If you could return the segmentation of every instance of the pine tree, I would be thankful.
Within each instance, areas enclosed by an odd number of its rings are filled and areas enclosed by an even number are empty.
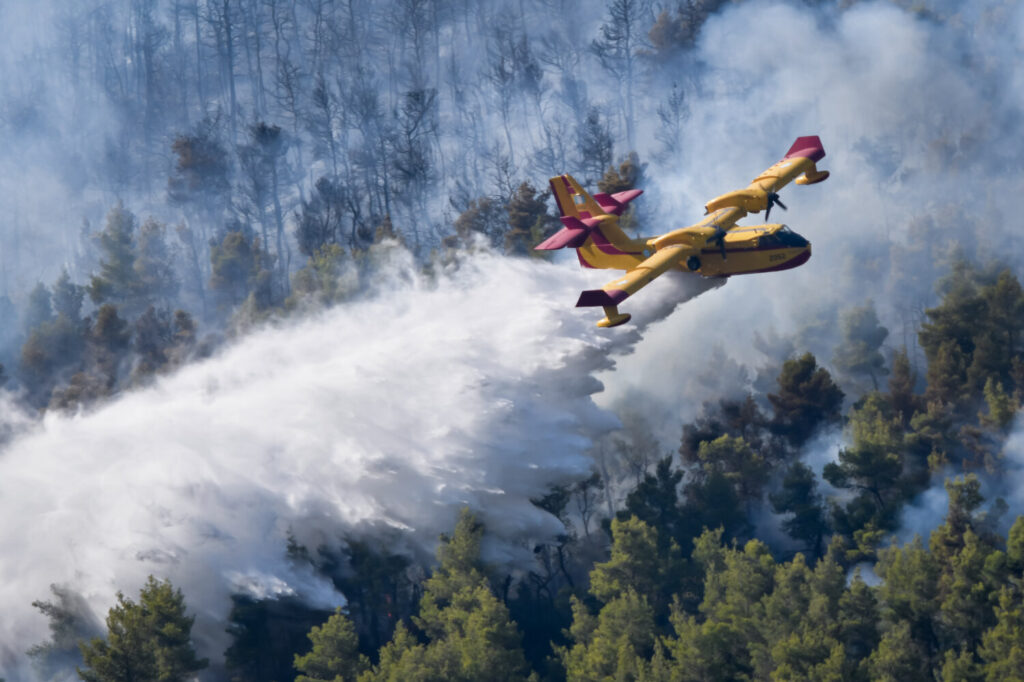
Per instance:
[[[672,457],[665,457],[659,461],[653,474],[647,473],[639,483],[627,496],[625,508],[619,518],[624,520],[634,517],[649,527],[659,529],[656,534],[660,552],[667,552],[671,542],[675,541],[681,546],[689,546],[691,532],[699,531],[699,527],[690,523],[681,510],[678,489],[685,474],[680,470],[672,468]]]
[[[584,172],[583,185],[590,185],[603,175],[606,168],[610,165],[613,155],[613,140],[607,124],[598,108],[592,106],[577,127],[578,146],[580,157],[578,164]]]
[[[886,373],[883,357],[879,350],[889,331],[880,324],[872,302],[868,301],[864,306],[856,307],[843,312],[840,317],[841,341],[835,352],[833,363],[837,370],[851,376],[866,375],[870,378],[874,389],[878,390],[878,375]]]
[[[101,252],[100,273],[92,276],[89,286],[89,296],[95,304],[107,302],[126,304],[133,307],[143,293],[144,285],[135,266],[137,221],[135,216],[119,202],[108,212],[105,229],[96,236]]]
[[[29,332],[44,323],[52,320],[54,316],[51,293],[44,283],[39,282],[29,294],[23,317],[23,328]]]
[[[465,211],[461,213],[454,223],[456,235],[464,248],[471,245],[475,236],[480,235],[484,237],[489,245],[496,248],[502,245],[510,228],[505,207],[497,200],[487,197],[483,197],[471,201]]]
[[[135,256],[133,267],[137,274],[139,286],[139,306],[157,304],[169,305],[177,292],[179,284],[175,271],[175,266],[171,252],[166,240],[166,225],[150,217],[140,227],[137,234]]]
[[[135,376],[143,376],[151,374],[160,370],[169,362],[169,351],[173,341],[173,330],[169,311],[149,306],[144,313],[137,318],[134,324],[134,338],[133,347],[138,357],[138,362],[135,368]]]
[[[889,398],[895,413],[901,420],[905,426],[909,424],[914,415],[921,407],[921,400],[915,393],[916,378],[912,370],[906,348],[904,347],[893,353],[892,366],[888,387],[889,391]]]
[[[638,188],[643,181],[646,163],[641,163],[637,152],[630,152],[617,168],[610,165],[597,184],[598,190],[604,193],[610,194]]]
[[[191,134],[177,136],[170,145],[175,157],[175,169],[168,179],[168,196],[171,202],[184,207],[204,225],[198,232],[206,234],[219,224],[222,211],[228,203],[230,194],[230,160],[224,145],[220,139],[216,120],[206,119],[199,123]]]
[[[1000,682],[1004,680],[1017,680],[1024,679],[1024,602],[1017,587],[1004,586],[1000,590],[995,614],[996,624],[984,633],[978,655],[984,663],[982,667],[987,682]]]
[[[548,196],[548,192],[539,192],[529,183],[523,182],[507,205],[509,229],[505,236],[504,247],[506,253],[521,255],[535,255],[543,253],[534,251],[533,246],[540,242],[549,226],[555,222],[547,212],[546,200]]]
[[[355,682],[359,674],[369,669],[369,660],[358,651],[358,638],[353,624],[339,609],[321,626],[315,626],[310,630],[308,637],[312,644],[312,651],[302,656],[295,654],[294,667],[301,673],[294,682]]]
[[[839,423],[841,417],[840,412],[844,395],[825,369],[817,366],[816,358],[809,352],[799,358],[787,360],[782,367],[778,380],[779,392],[767,395],[774,409],[772,429],[787,438],[795,448],[802,446],[820,426]]]
[[[256,292],[261,301],[269,302],[272,297],[269,269],[271,258],[262,248],[262,243],[248,231],[239,226],[238,229],[228,231],[219,244],[211,246],[211,271],[210,286],[222,307],[230,309],[242,303],[251,293]]]
[[[108,389],[113,387],[117,379],[119,363],[130,347],[131,331],[127,321],[120,317],[116,306],[108,303],[101,306],[97,312],[95,321],[88,338],[89,346],[97,366],[107,378]]]
[[[902,547],[894,546],[879,550],[875,572],[883,580],[878,590],[883,626],[883,636],[877,649],[871,656],[869,666],[873,679],[903,680],[908,679],[923,679],[935,664],[935,655],[939,648],[936,618],[939,607],[938,586],[940,567],[933,556],[924,548],[920,538],[915,537],[914,541]]]
[[[346,279],[346,264],[351,265],[351,259],[347,251],[338,244],[329,244],[322,247],[311,255],[304,267],[292,275],[292,294],[286,302],[289,306],[297,304],[304,299],[316,301],[319,305],[330,305],[341,301],[350,294],[355,283],[355,273],[351,268],[347,271],[354,276]]]
[[[85,666],[77,670],[85,682],[183,682],[208,665],[207,659],[197,659],[190,637],[194,618],[186,615],[183,595],[167,581],[158,581],[151,576],[140,592],[140,599],[137,604],[118,592],[116,605],[112,607],[106,620],[108,631],[106,640],[98,638],[80,645]]]
[[[792,517],[783,521],[782,526],[790,536],[802,542],[811,557],[821,556],[823,538],[829,529],[821,497],[817,491],[817,481],[812,469],[802,462],[794,462],[786,473],[779,491],[769,496],[774,511],[778,514],[792,513]]]
[[[470,682],[478,679],[505,680],[523,680],[527,678],[528,667],[522,651],[520,635],[510,618],[507,607],[495,597],[488,586],[480,556],[480,544],[484,531],[483,526],[467,509],[463,509],[452,538],[443,537],[438,550],[439,568],[425,583],[418,616],[413,619],[426,638],[426,644],[418,644],[404,626],[399,626],[391,642],[382,649],[379,664],[359,678],[365,682],[412,680],[445,680]]]
[[[71,282],[67,269],[63,269],[60,276],[53,286],[52,303],[54,312],[65,317],[71,322],[77,324],[81,319],[81,310],[85,293],[84,288]]]
[[[309,257],[327,245],[339,244],[343,239],[344,219],[347,213],[347,204],[351,200],[346,189],[340,182],[336,182],[327,177],[322,177],[316,182],[311,198],[307,201],[303,201],[297,217],[296,227],[294,233],[301,253]],[[351,247],[357,246],[357,234],[354,229],[347,240]]]
[[[1003,389],[1003,384],[990,376],[984,386],[984,395],[988,410],[987,414],[979,416],[981,422],[1002,431],[1006,431],[1015,419],[1019,408],[1017,401]]]
[[[924,681],[929,679],[928,673],[930,669],[929,659],[918,643],[913,640],[909,623],[900,620],[883,635],[876,650],[870,656],[868,667],[872,680],[883,682],[897,682]]]
[[[748,504],[760,498],[761,490],[767,479],[770,469],[770,465],[761,454],[753,450],[742,437],[734,437],[724,435],[712,441],[700,443],[697,456],[704,476],[710,476],[717,473],[724,477],[733,487],[737,498]]]
[[[573,622],[568,634],[573,643],[571,647],[559,648],[557,652],[565,669],[567,681],[582,682],[592,680],[641,680],[655,643],[654,615],[646,599],[630,588],[607,602],[595,617],[587,613],[586,607],[575,595],[572,602]]]
[[[927,371],[927,387],[925,395],[928,402],[936,402],[942,404],[953,405],[958,402],[963,394],[966,378],[965,358],[963,352],[954,340],[946,340],[939,345],[929,359]]]
[[[51,584],[50,589],[54,599],[46,601],[36,600],[31,604],[49,619],[50,638],[45,642],[32,646],[27,653],[40,677],[47,680],[57,680],[61,670],[66,672],[70,667],[80,665],[82,661],[79,644],[82,640],[95,638],[101,631],[100,623],[93,617],[88,604],[82,596],[66,587]]]
[[[850,419],[852,445],[839,451],[838,461],[827,464],[823,472],[824,478],[834,487],[858,490],[860,497],[847,506],[849,511],[868,503],[875,508],[870,520],[879,528],[889,528],[893,522],[905,488],[901,476],[903,469],[903,431],[898,420],[887,416],[885,403],[878,394],[872,394],[859,409],[855,410]],[[849,534],[856,530],[847,522],[841,530]],[[855,518],[852,514],[847,513],[846,518]]]
[[[598,599],[607,603],[631,590],[653,606],[658,604],[667,609],[667,603],[673,586],[665,581],[672,567],[670,561],[673,554],[678,554],[678,548],[670,548],[666,551],[659,551],[658,534],[655,529],[637,518],[633,517],[625,520],[613,519],[611,524],[612,542],[611,555],[608,561],[596,564],[590,574],[591,583],[590,592]]]
[[[840,598],[837,627],[838,631],[837,637],[843,645],[846,656],[854,667],[863,669],[870,654],[877,647],[880,637],[878,629],[879,623],[878,603],[873,590],[865,583],[857,568],[849,585]]]

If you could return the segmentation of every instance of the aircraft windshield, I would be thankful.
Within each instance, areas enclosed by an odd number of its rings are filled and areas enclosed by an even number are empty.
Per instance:
[[[807,240],[784,225],[774,233],[763,236],[759,238],[759,246],[764,248],[791,247],[789,248],[803,247],[809,245]]]

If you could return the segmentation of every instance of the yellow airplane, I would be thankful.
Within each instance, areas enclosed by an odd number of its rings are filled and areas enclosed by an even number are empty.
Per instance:
[[[613,327],[627,322],[632,316],[618,312],[617,305],[667,270],[679,270],[715,277],[778,271],[797,267],[810,260],[811,250],[809,241],[780,223],[737,227],[736,223],[750,213],[765,211],[765,221],[774,205],[786,209],[777,192],[792,180],[801,185],[815,184],[826,179],[830,172],[816,169],[816,163],[826,155],[818,136],[799,137],[783,158],[754,179],[747,188],[722,195],[705,204],[706,217],[698,223],[654,237],[630,239],[617,224],[628,203],[641,194],[643,190],[631,190],[612,194],[596,193],[591,197],[568,173],[551,179],[550,184],[561,213],[562,229],[534,248],[538,250],[554,250],[568,247],[575,248],[581,265],[588,268],[625,270],[625,275],[596,290],[582,291],[576,306],[602,306],[606,316],[596,324],[602,327]]]

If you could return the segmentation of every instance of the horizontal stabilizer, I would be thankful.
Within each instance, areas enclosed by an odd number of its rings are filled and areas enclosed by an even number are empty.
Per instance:
[[[609,290],[599,289],[582,291],[575,307],[614,306],[626,299],[630,295],[626,292],[621,290]]]
[[[535,247],[535,250],[556,250],[567,247],[576,248],[583,246],[589,234],[590,230],[584,226],[581,228],[573,228],[565,227]]]
[[[626,208],[628,203],[643,193],[644,190],[634,189],[620,192],[609,195],[605,193],[597,193],[592,196],[605,212],[612,214],[621,216]]]
[[[601,224],[601,218],[586,218],[582,219],[571,216],[563,216],[559,219],[565,227],[571,229],[583,229],[590,230]]]
[[[555,250],[567,247],[578,248],[584,245],[593,228],[600,224],[600,219],[581,219],[571,216],[562,216],[560,219],[564,226],[564,228],[535,247],[535,250]]]

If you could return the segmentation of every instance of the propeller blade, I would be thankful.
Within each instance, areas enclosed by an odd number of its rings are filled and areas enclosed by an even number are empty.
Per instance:
[[[768,194],[765,216],[765,221],[767,222],[769,218],[771,209],[774,205],[778,205],[784,210],[789,210],[781,201],[778,194],[774,192]]]
[[[716,230],[714,234],[707,239],[706,244],[713,244],[717,241],[723,260],[727,260],[726,249],[724,242],[726,232],[720,225],[715,225]]]

